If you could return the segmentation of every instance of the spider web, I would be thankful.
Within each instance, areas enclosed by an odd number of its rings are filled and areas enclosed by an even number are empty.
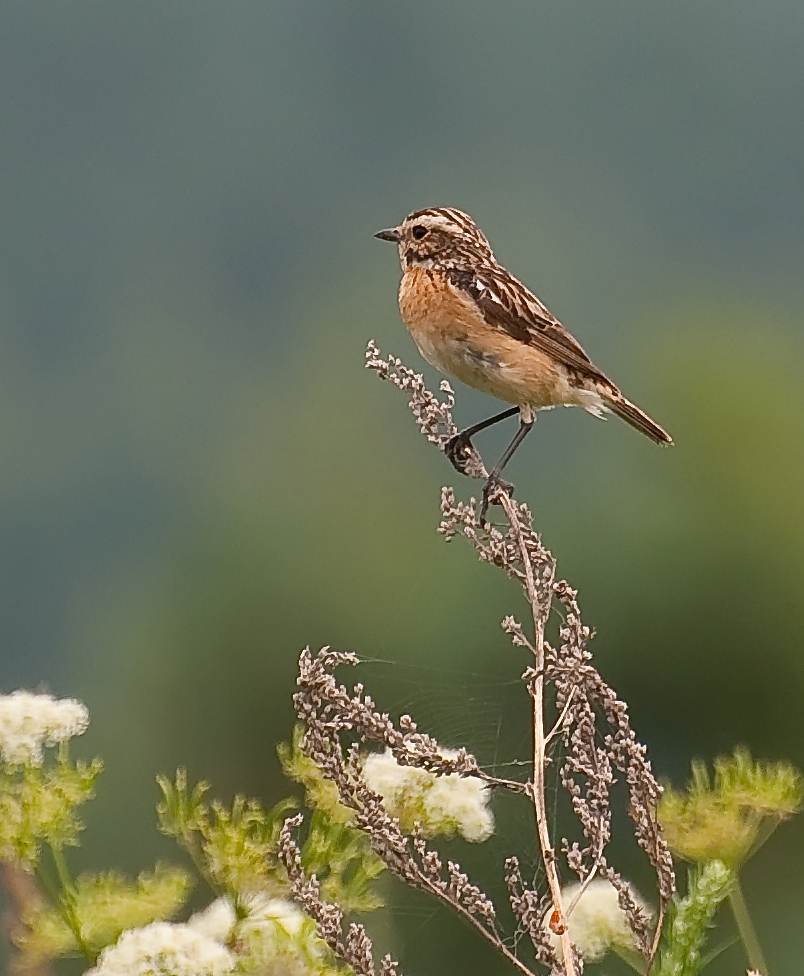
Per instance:
[[[447,748],[467,747],[487,773],[525,782],[532,773],[532,723],[530,698],[519,675],[526,664],[513,654],[494,673],[394,662],[378,658],[362,659],[359,676],[382,711],[388,711],[395,721],[402,714],[410,714],[422,732],[428,732]],[[504,877],[504,858],[516,854],[524,880],[530,887],[543,892],[545,881],[531,803],[526,797],[497,790],[491,804],[497,825],[494,837],[481,846],[451,841],[448,856],[455,856],[473,880],[490,895],[501,913],[509,935],[505,942],[515,953],[522,943],[526,958],[531,956],[529,938],[525,929],[510,915]],[[419,938],[430,938],[428,929],[444,920],[450,909],[435,903],[428,905],[424,898],[406,898],[392,909],[400,923],[394,936],[395,949],[402,954],[417,945]],[[551,763],[548,772],[547,799],[555,847],[562,830],[556,826],[559,803],[557,772],[563,758],[557,739],[551,745]],[[514,676],[501,676],[504,671]]]
[[[376,658],[362,658],[361,676],[381,711],[388,711],[395,720],[402,714],[409,714],[423,731],[430,733],[446,748],[456,749],[462,746],[475,755],[485,771],[506,777],[516,765],[530,765],[520,757],[512,755],[510,740],[517,725],[527,726],[528,709],[526,693],[520,678],[503,679],[486,673],[422,665],[403,664]]]

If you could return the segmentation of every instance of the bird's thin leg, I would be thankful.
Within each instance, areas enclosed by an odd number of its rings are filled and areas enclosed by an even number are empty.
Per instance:
[[[501,475],[503,470],[515,452],[534,425],[535,417],[531,412],[531,420],[525,421],[520,415],[520,424],[519,428],[497,464],[490,474],[483,487],[483,499],[480,514],[480,521],[485,523],[485,518],[490,501],[490,495],[496,487],[510,492],[514,486],[502,479]]]
[[[472,448],[471,439],[475,434],[517,413],[520,408],[512,407],[504,411],[457,433],[446,442],[443,449],[445,454],[455,468],[459,473],[466,474],[466,466],[470,449]]]

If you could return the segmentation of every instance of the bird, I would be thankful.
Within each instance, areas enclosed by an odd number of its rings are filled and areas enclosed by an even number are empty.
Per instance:
[[[424,359],[442,373],[514,406],[458,432],[447,441],[443,450],[458,472],[465,474],[474,434],[519,413],[519,428],[484,484],[481,520],[498,490],[513,491],[513,487],[501,477],[504,469],[533,426],[538,412],[560,406],[579,406],[598,418],[612,412],[660,445],[673,444],[669,434],[621,393],[619,389],[592,361],[576,339],[524,284],[496,260],[487,237],[468,214],[452,207],[435,207],[412,212],[399,225],[378,231],[374,237],[397,244],[402,273],[398,297],[401,316]]]

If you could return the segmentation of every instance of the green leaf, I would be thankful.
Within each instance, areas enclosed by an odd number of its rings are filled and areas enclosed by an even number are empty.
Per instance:
[[[677,791],[667,786],[657,813],[671,850],[680,857],[699,863],[717,859],[731,865],[741,864],[757,850],[779,823],[800,810],[804,796],[804,782],[800,773],[789,763],[763,763],[753,761],[747,749],[737,748],[732,757],[720,757],[715,760],[712,777],[703,761],[697,760],[692,763],[692,779],[686,791]]]
[[[189,837],[192,833],[205,829],[208,812],[204,797],[210,787],[205,781],[200,781],[189,791],[186,770],[181,768],[176,771],[175,782],[171,782],[166,776],[158,775],[156,780],[163,794],[163,800],[156,806],[160,830],[168,836],[179,838]]]
[[[78,878],[71,894],[71,907],[79,924],[83,942],[96,955],[106,946],[112,944],[124,930],[139,927],[174,916],[187,900],[192,887],[191,879],[184,870],[158,864],[152,871],[141,873],[134,882],[115,872],[87,874]],[[27,964],[32,964],[39,960],[72,955],[79,950],[74,933],[56,909],[42,905],[24,918],[13,939]]]
[[[353,817],[353,811],[341,803],[337,787],[331,780],[327,779],[317,765],[303,752],[302,743],[304,736],[304,728],[300,725],[295,725],[290,743],[281,743],[277,748],[277,753],[286,776],[304,787],[306,802],[311,808],[325,812],[332,822],[344,824],[350,823]]]
[[[90,764],[79,762],[72,765],[63,753],[53,767],[21,767],[15,771],[5,771],[0,777],[0,858],[17,861],[33,868],[39,861],[42,843],[57,849],[76,845],[83,825],[77,814],[77,809],[94,795],[95,782],[102,769],[102,763],[96,759]]]

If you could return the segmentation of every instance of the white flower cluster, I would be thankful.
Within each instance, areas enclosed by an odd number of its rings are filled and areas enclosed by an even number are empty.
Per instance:
[[[613,945],[629,949],[636,949],[635,937],[619,904],[617,891],[608,880],[596,879],[589,884],[572,911],[568,921],[570,938],[586,962],[599,961]],[[562,888],[562,900],[566,909],[571,906],[580,888],[579,883]],[[551,913],[549,912],[544,925],[560,959],[562,951],[560,938],[549,929],[548,921]],[[632,889],[631,894],[637,905],[645,911],[650,911]]]
[[[286,935],[292,936],[299,933],[307,917],[292,901],[279,898],[270,899],[260,895],[254,895],[246,900],[245,906],[247,913],[246,918],[241,921],[241,929],[273,927],[279,926]],[[190,928],[220,942],[227,942],[237,923],[237,917],[232,903],[226,898],[219,898],[203,910],[193,915],[187,923]]]
[[[248,914],[243,924],[243,928],[247,930],[249,927],[263,929],[267,928],[274,931],[278,928],[286,935],[291,937],[299,935],[308,918],[302,910],[294,903],[288,900],[279,898],[267,899],[256,896],[248,905]]]
[[[7,765],[41,765],[43,758],[43,747],[56,745],[83,733],[89,725],[89,714],[85,705],[74,699],[56,699],[49,695],[16,691],[8,695],[0,696],[0,755]]]
[[[218,941],[200,932],[188,925],[163,922],[158,922],[124,932],[115,944],[103,950],[95,967],[87,971],[83,976],[229,976],[235,967],[236,957]]]
[[[235,910],[229,899],[221,897],[215,900],[204,909],[192,915],[185,925],[191,929],[209,938],[221,943],[227,943],[237,922]]]
[[[398,764],[389,749],[382,753],[374,753],[365,758],[362,772],[366,783],[372,791],[382,796],[389,813],[398,819],[403,829],[409,832],[417,821],[427,837],[458,832],[467,841],[480,842],[487,840],[494,831],[494,819],[489,806],[489,789],[479,778],[454,773],[437,776],[427,770]],[[457,751],[442,749],[440,754],[445,758],[455,758]]]
[[[192,929],[220,942],[228,941],[234,936],[248,972],[275,973],[284,976],[318,976],[334,972],[325,963],[326,948],[317,934],[314,923],[292,901],[256,895],[245,901],[246,917],[238,922],[232,903],[226,898],[219,898],[204,910],[194,915],[187,924]]]
[[[85,972],[83,976],[228,976],[241,970],[237,963],[247,961],[247,971],[276,971],[288,976],[306,976],[329,971],[323,964],[323,946],[310,919],[292,902],[257,895],[245,901],[246,917],[239,920],[230,899],[220,898],[182,924],[159,922],[124,932],[115,944],[103,950],[95,967]],[[236,942],[238,955],[225,946],[232,941]]]

